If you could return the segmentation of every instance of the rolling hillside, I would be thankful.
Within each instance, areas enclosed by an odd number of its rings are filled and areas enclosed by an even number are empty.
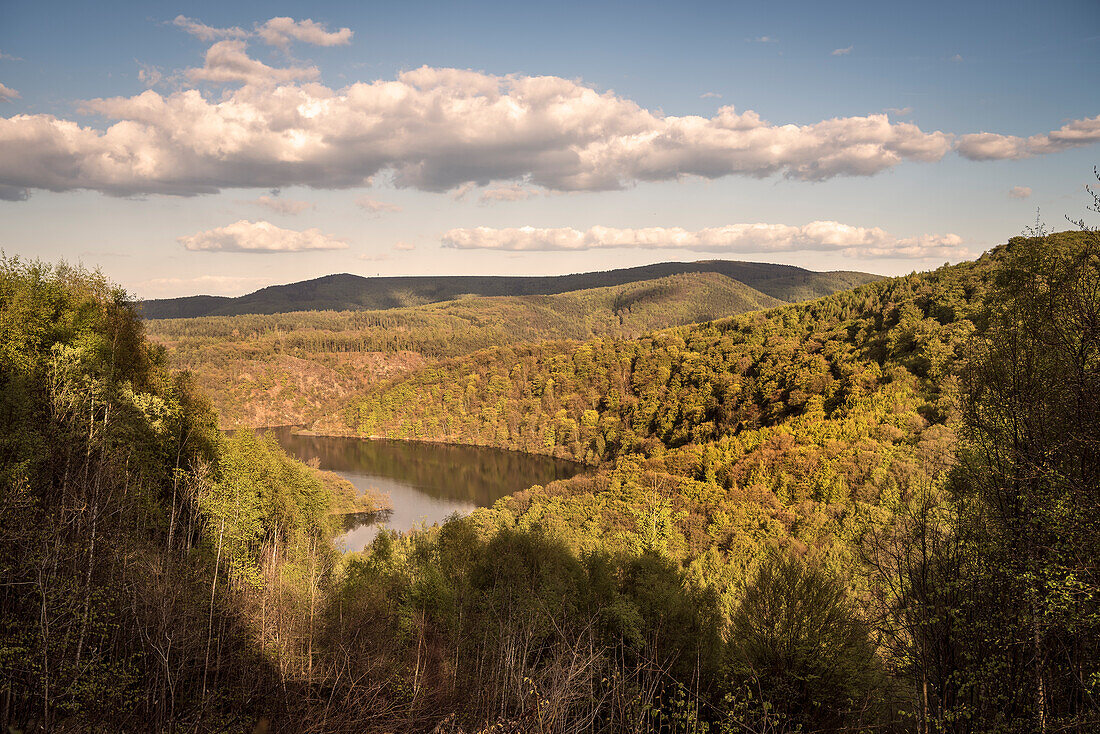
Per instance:
[[[378,311],[306,311],[282,314],[223,316],[149,321],[147,327],[150,337],[166,346],[174,366],[192,371],[202,388],[211,396],[225,426],[297,425],[335,414],[352,395],[380,379],[389,378],[439,358],[459,356],[490,347],[544,340],[583,340],[602,335],[631,338],[656,329],[699,322],[777,306],[783,302],[717,273],[688,273],[622,285],[545,296],[471,297],[422,306]]]
[[[815,272],[788,265],[713,260],[688,263],[665,263],[608,271],[544,277],[482,276],[365,277],[344,273],[285,285],[271,286],[240,297],[197,296],[147,300],[141,306],[145,319],[183,318],[216,315],[262,314],[326,310],[376,310],[406,307],[451,300],[464,296],[517,296],[550,295],[596,288],[616,286],[686,273],[716,273],[733,279],[781,301],[794,302],[823,296],[880,279],[877,275],[847,271]]]
[[[474,299],[395,312],[238,316],[169,323],[193,349],[255,339],[256,364],[317,348],[330,355],[418,356],[425,364],[358,391],[341,416],[355,433],[505,447],[587,461],[592,470],[515,493],[468,515],[403,535],[383,531],[364,552],[339,556],[332,540],[353,497],[335,475],[298,463],[249,430],[224,434],[187,374],[172,372],[120,290],[85,270],[0,259],[0,486],[0,658],[7,677],[6,712],[26,730],[371,731],[622,732],[1024,732],[1095,731],[1100,720],[1094,681],[1100,680],[1100,405],[1100,237],[1087,232],[1014,239],[970,262],[865,285],[817,300],[626,336],[515,342],[448,357],[353,349],[390,335],[393,345],[451,345],[431,331],[444,322],[493,339],[500,317],[550,332],[561,313],[604,314],[586,327],[634,329],[664,318],[695,318],[706,303],[749,306],[761,300],[718,274],[682,274],[641,284],[551,296]],[[345,339],[305,331],[327,320],[350,327]],[[585,727],[543,727],[548,715]]]

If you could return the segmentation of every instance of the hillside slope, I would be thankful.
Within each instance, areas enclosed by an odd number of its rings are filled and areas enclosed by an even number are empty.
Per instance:
[[[656,331],[635,340],[609,336],[582,343],[552,342],[506,345],[440,361],[366,392],[346,413],[351,426],[362,434],[496,445],[596,462],[631,453],[653,454],[686,445],[699,445],[794,420],[809,412],[823,419],[840,419],[872,395],[904,388],[915,409],[951,387],[952,366],[973,328],[972,315],[997,256],[995,252],[977,261],[866,285],[817,300],[719,320]],[[904,426],[907,437],[917,429]]]
[[[1058,719],[1067,730],[1100,722],[1089,676],[1100,676],[1098,513],[1100,506],[1100,416],[1095,398],[1100,383],[1100,239],[1085,232],[1015,239],[971,262],[867,285],[811,302],[658,332],[639,338],[513,345],[442,361],[371,389],[345,411],[348,424],[363,435],[492,445],[583,460],[599,467],[594,473],[517,493],[473,514],[469,522],[481,531],[535,532],[563,540],[579,554],[654,552],[671,557],[693,583],[713,594],[733,645],[775,606],[755,595],[772,572],[764,559],[786,553],[843,576],[875,626],[887,659],[907,692],[910,712],[925,706],[938,731],[1036,731],[1035,720]],[[745,706],[757,696],[753,669]],[[957,728],[946,724],[964,718],[979,724]],[[775,690],[789,691],[784,671]],[[782,607],[790,588],[771,600]],[[796,722],[806,710],[792,705]]]
[[[428,360],[465,354],[493,346],[551,339],[583,340],[603,335],[631,338],[656,329],[708,320],[779,305],[780,301],[717,273],[690,273],[616,286],[545,296],[471,297],[422,306],[381,311],[308,312],[148,321],[149,336],[165,345],[175,366],[191,370],[213,400],[224,426],[304,424],[339,412],[349,399],[375,382],[421,366]]]
[[[512,276],[471,276],[365,277],[344,273],[285,285],[271,286],[237,298],[202,296],[147,300],[141,306],[146,319],[183,318],[212,315],[267,314],[309,310],[373,310],[406,307],[451,300],[463,296],[522,296],[559,294],[573,291],[622,285],[685,273],[718,273],[782,301],[790,302],[810,299],[879,279],[877,275],[843,271],[819,273],[788,265],[713,260],[688,263],[662,263],[626,269],[559,276],[530,277]]]
[[[278,581],[286,568],[330,569],[338,558],[330,540],[343,526],[333,513],[370,511],[348,482],[290,459],[275,444],[243,431],[231,438],[220,433],[212,412],[189,378],[166,367],[162,351],[144,339],[142,322],[123,292],[97,274],[64,265],[54,267],[0,257],[0,564],[0,664],[5,692],[0,721],[4,731],[251,731],[260,714],[282,706],[278,699],[288,682],[273,661],[311,631],[286,613],[302,594]],[[318,591],[316,578],[309,578],[306,594]],[[217,675],[211,667],[211,649],[216,650]],[[277,627],[268,623],[282,609]]]
[[[171,372],[122,293],[84,271],[0,260],[0,552],[0,661],[7,691],[0,724],[14,730],[669,732],[799,731],[968,732],[1094,731],[1100,723],[1100,552],[1100,235],[1064,234],[1009,241],[977,261],[875,283],[814,301],[628,337],[517,343],[445,358],[368,389],[344,414],[362,432],[505,446],[589,460],[593,471],[519,492],[473,514],[403,535],[383,531],[364,552],[338,557],[331,538],[354,499],[334,475],[297,463],[248,430],[223,435],[186,375]],[[701,279],[682,275],[643,289],[576,295],[633,317],[662,309],[661,293],[683,295]],[[519,313],[528,299],[489,301]],[[416,311],[426,325],[436,307]]]

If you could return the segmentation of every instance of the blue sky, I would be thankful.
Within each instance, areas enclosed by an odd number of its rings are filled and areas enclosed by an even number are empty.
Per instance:
[[[1100,160],[1097,79],[1100,3],[1084,1],[1044,3],[556,3],[4,3],[0,12],[0,186],[0,245],[7,254],[94,264],[141,297],[246,292],[261,286],[337,272],[369,274],[558,273],[717,257],[895,274],[974,256],[1033,223],[1037,207],[1054,227],[1086,213],[1082,187]],[[374,82],[390,82],[412,101],[395,107]]]

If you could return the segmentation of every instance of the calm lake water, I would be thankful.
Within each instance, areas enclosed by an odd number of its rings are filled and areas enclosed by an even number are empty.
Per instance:
[[[371,542],[382,525],[401,532],[421,525],[441,522],[454,513],[465,514],[478,507],[489,506],[498,499],[528,487],[570,477],[584,470],[582,465],[553,458],[487,448],[385,440],[296,435],[289,429],[274,429],[277,440],[288,453],[303,461],[318,458],[321,469],[333,471],[349,481],[358,489],[389,496],[393,511],[380,522],[354,527],[341,537],[347,551],[359,551]]]

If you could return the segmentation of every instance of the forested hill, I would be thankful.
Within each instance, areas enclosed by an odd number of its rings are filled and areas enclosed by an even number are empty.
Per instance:
[[[792,302],[812,299],[880,279],[877,275],[846,271],[816,272],[789,265],[712,260],[687,263],[662,263],[632,268],[558,276],[529,277],[513,276],[465,276],[365,277],[344,273],[290,284],[267,287],[241,297],[196,296],[168,299],[154,299],[143,302],[142,313],[146,319],[184,318],[212,315],[266,314],[298,311],[388,309],[452,300],[464,295],[501,296],[548,295],[580,290],[621,285],[686,273],[718,273],[782,301]]]
[[[1100,731],[1100,235],[1086,232],[1017,238],[972,262],[869,284],[813,301],[627,337],[606,331],[583,340],[514,342],[437,359],[359,393],[343,416],[361,433],[507,446],[588,460],[592,471],[523,491],[437,527],[379,535],[365,551],[339,556],[332,542],[341,514],[367,509],[338,477],[292,460],[247,430],[224,436],[188,374],[173,371],[124,294],[90,272],[0,259],[0,720],[4,731],[329,731],[719,734],[750,732],[1021,734]],[[403,337],[429,341],[441,323],[475,328],[477,304],[507,315],[545,299],[561,314],[575,308],[615,309],[638,284],[571,295],[470,299],[383,314],[418,326]],[[326,313],[199,319],[192,340],[213,329],[263,329]],[[295,352],[337,335],[310,334],[308,322],[270,347]],[[683,302],[709,274],[666,277],[659,290]],[[384,336],[375,313],[343,315],[360,342]],[[643,325],[666,301],[635,298],[619,325]]]
[[[153,320],[145,323],[151,337],[166,346],[173,366],[190,370],[213,402],[224,426],[255,426],[311,423],[339,411],[350,397],[375,382],[436,359],[467,354],[488,347],[525,342],[568,339],[583,340],[596,336],[635,337],[659,329],[773,307],[784,303],[718,273],[690,273],[616,286],[541,296],[471,297],[414,307],[380,310],[316,311]]]
[[[733,731],[862,731],[1013,732],[1097,730],[1099,715],[1100,639],[1100,460],[1100,239],[1086,232],[1032,238],[1016,238],[972,262],[870,284],[807,303],[661,331],[641,338],[512,345],[445,360],[373,388],[347,408],[346,420],[359,434],[501,446],[583,460],[599,466],[598,472],[515,494],[471,516],[476,528],[546,533],[566,541],[578,554],[656,549],[715,599],[713,609],[738,660],[702,680],[734,679],[721,706],[750,712]],[[833,594],[814,596],[805,590],[817,583],[768,565],[777,548],[849,580],[886,670],[894,671],[901,688],[877,688],[865,663],[850,667],[820,645],[822,631],[836,629],[831,619],[807,620]],[[910,726],[891,720],[887,710],[900,711]],[[687,660],[706,659],[686,644]]]

